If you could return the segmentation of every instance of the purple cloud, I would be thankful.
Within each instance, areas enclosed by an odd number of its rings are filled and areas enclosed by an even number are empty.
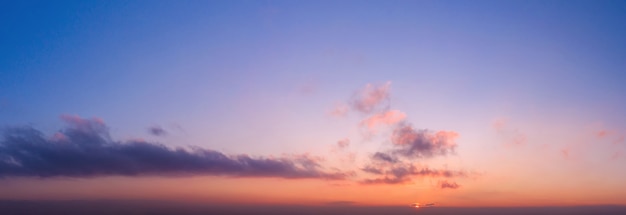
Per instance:
[[[426,167],[419,168],[411,164],[404,163],[390,164],[379,164],[369,165],[362,169],[364,172],[379,176],[381,177],[370,179],[366,179],[361,182],[364,184],[399,184],[411,182],[412,177],[416,176],[423,177],[441,177],[445,178],[464,177],[468,177],[468,173],[461,171],[443,170],[433,169]]]
[[[18,127],[5,129],[0,140],[0,177],[24,176],[29,177],[92,177],[114,175],[134,176],[149,175],[220,175],[238,177],[268,177],[291,178],[345,179],[350,175],[342,172],[330,172],[324,171],[317,159],[306,156],[296,156],[276,158],[253,157],[245,154],[233,155],[226,155],[218,151],[195,147],[191,149],[175,148],[170,148],[160,144],[141,141],[113,141],[109,136],[108,128],[100,118],[84,119],[77,116],[64,115],[60,117],[68,126],[49,138],[45,137],[42,132],[31,127]]]
[[[149,127],[148,130],[149,133],[155,136],[163,136],[167,135],[167,131],[161,127],[159,126],[151,126],[153,127]]]
[[[391,139],[394,147],[394,153],[409,158],[426,158],[438,155],[446,155],[453,152],[456,147],[455,139],[458,137],[458,133],[451,131],[439,131],[435,132],[424,129],[415,129],[410,124],[402,123],[396,127],[393,131]]]
[[[367,83],[366,87],[355,94],[350,102],[350,106],[355,110],[364,113],[371,113],[377,110],[383,102],[388,100],[390,97],[390,88],[391,82],[388,82],[383,85],[379,86],[368,84]]]
[[[337,142],[337,147],[341,148],[345,148],[349,146],[350,144],[350,139],[346,138],[342,139]]]
[[[377,152],[370,158],[374,161],[380,161],[385,162],[394,163],[398,162],[398,158],[392,155],[385,153],[381,152]]]
[[[438,184],[440,189],[457,189],[461,186],[454,182],[450,182],[443,180],[445,181],[439,181]]]

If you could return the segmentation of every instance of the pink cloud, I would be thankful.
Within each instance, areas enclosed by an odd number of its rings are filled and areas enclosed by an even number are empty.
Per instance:
[[[563,149],[562,148],[561,153],[565,159],[569,158],[570,154],[570,150],[568,149]]]
[[[391,111],[387,111],[380,113],[378,113],[369,117],[361,122],[361,126],[363,126],[367,127],[370,131],[374,131],[377,126],[382,125],[392,125],[402,121],[406,119],[406,114],[400,111],[396,110],[389,110]]]
[[[298,92],[302,95],[309,95],[313,94],[317,91],[318,87],[318,85],[316,81],[314,80],[310,80],[306,82],[301,84],[298,88]]]
[[[372,184],[402,184],[406,183],[411,182],[410,178],[398,178],[390,177],[384,176],[386,177],[370,179],[366,179],[361,182],[363,184],[371,185]]]
[[[68,126],[78,131],[85,132],[96,132],[101,133],[106,131],[107,130],[107,126],[106,125],[102,119],[97,117],[92,117],[91,119],[83,118],[77,115],[72,115],[64,114],[60,116],[60,119],[68,124]]]
[[[518,132],[516,130],[516,133],[514,137],[513,138],[512,143],[515,145],[522,145],[526,143],[527,139],[526,135]]]
[[[337,142],[337,146],[340,148],[345,148],[349,146],[350,144],[350,140],[351,139],[346,138],[342,139]]]
[[[457,189],[461,186],[454,182],[450,182],[443,180],[445,181],[439,181],[438,184],[439,188],[442,189]]]
[[[76,115],[75,115],[64,114],[59,117],[64,121],[75,125],[82,125],[95,124],[99,124],[104,125],[104,120],[98,117],[94,117],[91,119],[86,119]]]
[[[63,142],[68,140],[68,137],[62,133],[58,132],[54,134],[50,139],[51,141],[58,142]]]
[[[619,144],[624,142],[625,138],[625,136],[623,135],[621,136],[614,141],[613,140],[613,144]]]
[[[337,141],[336,144],[332,145],[330,151],[337,160],[344,164],[346,164],[353,165],[356,159],[356,153],[349,151],[348,147],[349,147],[351,142],[349,138],[345,138]]]
[[[349,110],[349,107],[345,104],[340,104],[338,105],[337,105],[328,113],[332,116],[341,117],[346,116]]]
[[[385,84],[380,86],[376,86],[371,84],[367,84],[365,88],[360,91],[356,93],[351,103],[351,106],[353,109],[363,113],[370,113],[376,110],[380,104],[381,104],[386,100],[390,99],[390,94],[389,94],[391,82],[386,82]]]
[[[610,134],[610,132],[606,130],[600,130],[602,131],[598,131],[596,134],[597,137],[602,138]]]
[[[623,156],[622,153],[623,152],[616,152],[612,154],[611,159],[612,160],[617,160]]]
[[[618,144],[624,142],[625,138],[624,134],[614,129],[609,129],[604,127],[601,123],[599,124],[594,124],[592,130],[592,135],[597,138],[611,141],[614,144]]]
[[[518,129],[509,125],[509,120],[506,118],[497,118],[492,122],[492,126],[500,136],[504,137],[508,143],[508,144],[515,145],[523,145],[527,142],[527,138],[526,134],[525,134]]]
[[[498,131],[502,131],[506,126],[508,121],[506,118],[496,118],[492,123],[492,127]]]

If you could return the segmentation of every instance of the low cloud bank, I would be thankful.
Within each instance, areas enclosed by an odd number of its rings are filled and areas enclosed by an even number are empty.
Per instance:
[[[128,141],[115,141],[111,139],[107,127],[101,119],[96,118],[86,119],[75,116],[64,115],[61,118],[68,126],[50,137],[46,137],[42,132],[31,127],[16,127],[4,129],[0,141],[0,178],[17,176],[28,177],[91,177],[117,175],[128,176],[155,175],[221,175],[239,177],[274,177],[294,179],[298,178],[345,179],[349,174],[338,172],[330,172],[324,171],[317,159],[305,155],[287,156],[279,158],[253,157],[245,154],[233,155],[227,155],[218,151],[194,147],[190,149],[167,147],[161,144],[138,140]]]

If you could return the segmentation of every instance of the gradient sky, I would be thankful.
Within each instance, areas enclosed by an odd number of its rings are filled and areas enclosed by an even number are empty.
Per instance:
[[[417,202],[454,206],[504,206],[626,204],[626,1],[105,1],[5,1],[0,4],[0,80],[0,199],[150,199],[210,202],[255,203],[402,205]]]

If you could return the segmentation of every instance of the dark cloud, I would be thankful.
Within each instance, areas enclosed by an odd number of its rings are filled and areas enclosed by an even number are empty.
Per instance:
[[[381,152],[377,152],[370,158],[375,161],[380,161],[385,162],[394,163],[398,162],[398,160],[395,156],[385,153]]]
[[[427,167],[419,168],[412,164],[408,164],[400,163],[402,164],[384,165],[377,165],[379,166],[371,165],[367,166],[361,170],[371,174],[383,176],[378,178],[370,179],[363,180],[362,183],[367,184],[395,184],[406,183],[411,182],[412,177],[416,176],[421,177],[442,177],[446,178],[459,177],[467,177],[468,175],[465,171],[460,171],[442,170],[432,169]]]
[[[461,186],[459,185],[455,182],[442,181],[438,181],[440,182],[438,183],[440,188],[443,189],[457,189]]]
[[[167,134],[166,130],[159,126],[151,126],[153,127],[149,127],[148,130],[149,133],[155,136],[163,136],[167,135]]]
[[[22,176],[31,177],[54,177],[58,176],[75,177],[91,177],[113,175],[133,176],[146,175],[222,175],[240,177],[318,178],[327,179],[345,179],[349,174],[323,171],[318,160],[305,155],[277,158],[252,157],[244,154],[236,155],[226,155],[220,152],[196,147],[191,149],[177,148],[173,149],[160,144],[141,141],[129,141],[123,142],[111,140],[107,127],[101,119],[85,119],[75,116],[61,116],[68,126],[51,137],[46,138],[41,131],[28,127],[20,127],[5,129],[0,140],[0,177]]]
[[[376,167],[369,165],[371,166],[367,166],[363,168],[362,167],[362,171],[373,174],[377,174],[379,175],[384,174],[384,170],[381,168]]]
[[[453,152],[456,147],[455,139],[459,136],[455,131],[441,131],[435,132],[424,129],[415,129],[410,124],[402,123],[397,126],[393,131],[391,139],[394,147],[394,153],[409,158],[426,158],[441,155],[446,155]]]

